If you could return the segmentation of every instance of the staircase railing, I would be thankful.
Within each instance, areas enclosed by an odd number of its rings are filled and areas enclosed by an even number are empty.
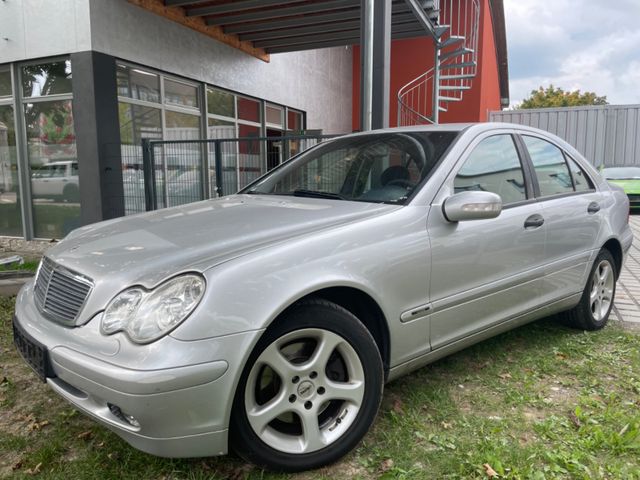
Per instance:
[[[415,78],[401,88],[398,93],[398,126],[438,123],[440,112],[447,111],[448,103],[462,101],[465,91],[470,89],[477,70],[480,7],[479,0],[441,0],[433,2],[432,8],[439,13],[433,21],[442,33],[435,46],[435,66]]]

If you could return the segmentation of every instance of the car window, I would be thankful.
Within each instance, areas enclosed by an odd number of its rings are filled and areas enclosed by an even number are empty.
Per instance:
[[[544,140],[535,137],[527,136],[522,136],[530,156],[538,181],[541,196],[548,196],[566,193],[570,193],[574,191],[573,185],[567,164],[561,150],[554,145]]]
[[[572,176],[574,182],[575,190],[579,192],[584,191],[589,191],[594,189],[593,184],[582,168],[577,164],[577,162],[570,157],[566,157]]]
[[[483,140],[472,152],[459,171],[454,180],[454,189],[456,193],[473,190],[487,191],[498,194],[505,205],[527,199],[526,188],[521,162],[514,141],[510,135],[496,135]]]
[[[347,200],[404,204],[411,194],[431,171],[458,133],[443,131],[439,132],[417,132],[361,135],[333,140],[308,151],[245,189],[241,193],[323,197]]]
[[[66,175],[66,167],[65,163],[60,165],[56,165],[52,167],[52,177],[65,177]]]

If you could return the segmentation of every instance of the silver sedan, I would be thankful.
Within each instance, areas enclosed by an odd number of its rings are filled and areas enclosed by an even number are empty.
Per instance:
[[[236,195],[99,223],[77,229],[47,253],[34,281],[24,286],[17,299],[14,324],[15,342],[27,362],[55,392],[137,448],[159,456],[188,457],[226,454],[230,447],[246,459],[267,468],[289,471],[315,468],[337,460],[356,446],[374,421],[385,383],[446,355],[504,331],[555,313],[580,330],[598,330],[606,325],[615,295],[615,282],[633,238],[628,225],[628,201],[622,190],[608,184],[576,150],[556,137],[538,130],[505,123],[393,129],[345,136],[314,147],[262,177]]]

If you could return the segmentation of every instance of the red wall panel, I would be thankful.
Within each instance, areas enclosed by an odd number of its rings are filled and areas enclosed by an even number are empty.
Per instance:
[[[471,89],[465,92],[462,102],[451,102],[447,105],[448,111],[440,114],[440,123],[470,122],[487,121],[489,110],[500,110],[500,98],[497,61],[492,22],[489,6],[489,0],[481,0],[479,48],[478,58],[479,62],[477,75],[473,80]],[[391,46],[390,113],[390,126],[397,126],[397,94],[400,88],[432,67],[434,63],[434,44],[430,37],[423,37],[414,39],[394,40]],[[360,46],[353,46],[353,75],[352,122],[353,130],[359,130],[360,82]]]

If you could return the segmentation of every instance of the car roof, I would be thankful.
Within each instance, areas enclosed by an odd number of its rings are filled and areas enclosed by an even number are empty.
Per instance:
[[[381,133],[416,132],[428,132],[449,131],[460,132],[466,130],[472,130],[476,133],[487,131],[508,129],[541,134],[542,133],[548,136],[555,136],[546,131],[525,125],[501,122],[468,122],[466,123],[448,123],[433,125],[418,125],[412,126],[396,127],[359,132],[355,132],[349,135],[361,135]]]

